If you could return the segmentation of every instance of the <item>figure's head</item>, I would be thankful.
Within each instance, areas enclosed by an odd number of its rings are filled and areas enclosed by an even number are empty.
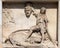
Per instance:
[[[40,11],[41,14],[46,14],[46,8],[44,7],[42,7]]]
[[[31,5],[33,5],[29,2],[27,2],[25,7],[25,11],[24,9],[26,17],[28,17],[29,18],[32,12],[32,8]]]

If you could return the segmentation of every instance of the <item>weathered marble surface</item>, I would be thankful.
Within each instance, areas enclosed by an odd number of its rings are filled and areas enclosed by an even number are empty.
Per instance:
[[[38,45],[37,43],[33,43],[33,44],[29,42],[25,42],[26,39],[29,33],[28,31],[17,31],[17,32],[13,32],[9,37],[12,43],[13,43],[13,45],[12,44],[8,43],[9,41],[6,43],[3,44],[4,48],[6,48],[6,47],[9,48],[9,47],[13,47],[14,48],[14,47],[17,47],[18,48],[20,47],[20,48],[23,48],[23,47],[26,48],[27,47],[27,48],[49,48],[50,47],[50,48],[55,48],[54,44],[49,39],[45,40],[44,43],[39,43]],[[30,41],[32,40],[33,42],[35,39],[38,39],[39,40],[40,35],[35,33],[31,36],[31,38],[30,38],[31,40]],[[34,39],[34,37],[36,38]],[[16,44],[18,44],[18,46]],[[33,37],[33,38],[32,37]],[[32,39],[31,38],[32,38]]]
[[[15,23],[12,22],[9,22],[11,20],[11,18],[7,19],[3,21],[6,21],[7,20],[8,23],[7,23],[8,27],[3,27],[3,43],[9,36],[14,31],[16,30],[20,30],[20,29],[29,29],[31,26],[35,25],[35,21],[36,21],[35,17],[32,14],[31,17],[28,19],[28,18],[26,18],[25,14],[24,14],[24,4],[16,4],[16,6],[14,6],[14,4],[7,4],[3,6],[6,6],[2,9],[5,10],[6,8],[5,7],[7,7],[7,9],[9,11],[11,10],[11,12],[10,13],[12,13],[10,14],[14,19],[15,20]],[[49,4],[49,5],[43,5],[43,4],[39,4],[39,6],[37,6],[37,4],[34,5],[38,13],[40,11],[40,8],[41,6],[46,6],[47,7],[47,13],[46,13],[49,20],[48,29],[53,39],[56,40],[56,31],[58,31],[56,29],[57,26],[56,26],[57,24],[56,24],[57,22],[56,20],[57,20],[57,4]],[[13,40],[17,40],[18,42],[22,40],[24,41],[23,39],[25,39],[25,36],[23,36],[23,38],[20,37],[22,34],[21,35],[19,35],[19,37],[21,40],[18,39],[15,39],[15,38],[18,38],[18,36],[15,37],[12,37]],[[9,14],[6,15],[9,16]],[[11,5],[9,6],[9,5]],[[40,6],[40,5],[42,5]],[[49,6],[49,5],[51,5]],[[36,8],[36,7],[38,7]],[[21,9],[21,8],[23,8]],[[37,8],[39,8],[37,9]],[[53,19],[55,19],[53,20]],[[23,43],[25,45],[24,43]],[[4,44],[4,45],[6,45]],[[49,45],[50,46],[50,44]],[[36,5],[36,6],[35,5]],[[40,6],[40,7],[39,6]],[[10,8],[9,8],[10,7]],[[54,15],[53,14],[54,14]],[[4,17],[4,16],[3,16]],[[19,33],[18,34],[19,34]],[[24,35],[24,34],[23,34]],[[27,35],[26,35],[27,36]],[[8,46],[8,45],[7,46]]]
[[[12,22],[9,22],[11,20],[11,18],[8,18],[8,19],[5,18],[4,22],[7,22],[7,24],[6,25],[7,27],[3,27],[3,42],[5,39],[8,38],[9,34],[12,33],[13,31],[15,31],[15,30],[19,30],[19,29],[29,29],[31,26],[34,26],[36,24],[36,18],[32,14],[28,20],[28,18],[26,18],[25,14],[24,14],[24,9],[23,8],[24,8],[24,4],[16,4],[16,6],[14,6],[14,4],[6,4],[6,5],[3,5],[4,7],[3,7],[3,10],[7,9],[9,13],[10,12],[10,16],[12,16],[14,19],[15,20],[15,23]],[[48,5],[43,5],[43,4],[40,4],[37,6],[37,4],[34,5],[34,8],[36,8],[37,7],[38,9],[35,10],[37,11],[38,14],[40,10],[40,7],[45,6],[47,7],[47,13],[46,14],[48,18],[49,21],[49,23],[48,23],[48,29],[50,34],[51,34],[52,37],[54,40],[56,40],[56,31],[57,31],[56,28],[58,27],[56,26],[57,25],[57,21],[56,20],[57,20],[57,5],[56,4],[48,4]],[[6,17],[3,15],[3,18]],[[6,15],[9,16],[9,14]],[[9,21],[8,19],[10,19]],[[11,5],[9,6],[9,5]],[[40,5],[42,5],[40,6]],[[9,7],[11,7],[9,8]],[[53,15],[53,14],[55,14]],[[53,20],[53,19],[55,19]],[[36,6],[35,6],[36,5]],[[39,6],[39,7],[38,6]],[[49,7],[50,7],[50,8]],[[21,9],[22,8],[22,9]],[[4,33],[5,33],[5,34]],[[52,35],[53,34],[53,35]]]

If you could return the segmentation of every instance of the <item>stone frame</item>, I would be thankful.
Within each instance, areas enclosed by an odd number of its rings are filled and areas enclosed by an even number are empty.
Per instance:
[[[59,15],[60,11],[60,0],[58,0],[58,48],[60,47],[60,13]]]
[[[59,16],[58,21],[58,48],[60,48],[60,13],[59,15],[60,11],[60,0],[58,2],[58,18]]]

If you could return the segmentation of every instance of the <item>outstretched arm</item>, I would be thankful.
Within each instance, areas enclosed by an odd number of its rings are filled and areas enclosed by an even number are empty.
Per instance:
[[[49,22],[47,16],[45,14],[45,19],[44,20],[47,28],[47,23]]]
[[[45,14],[45,22],[48,23],[49,22],[47,16]]]

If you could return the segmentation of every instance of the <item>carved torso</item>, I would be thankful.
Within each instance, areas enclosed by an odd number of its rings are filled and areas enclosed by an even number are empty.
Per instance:
[[[38,14],[36,20],[37,18],[36,23],[37,25],[42,24],[40,23],[45,24],[44,19],[45,21],[45,15]]]

